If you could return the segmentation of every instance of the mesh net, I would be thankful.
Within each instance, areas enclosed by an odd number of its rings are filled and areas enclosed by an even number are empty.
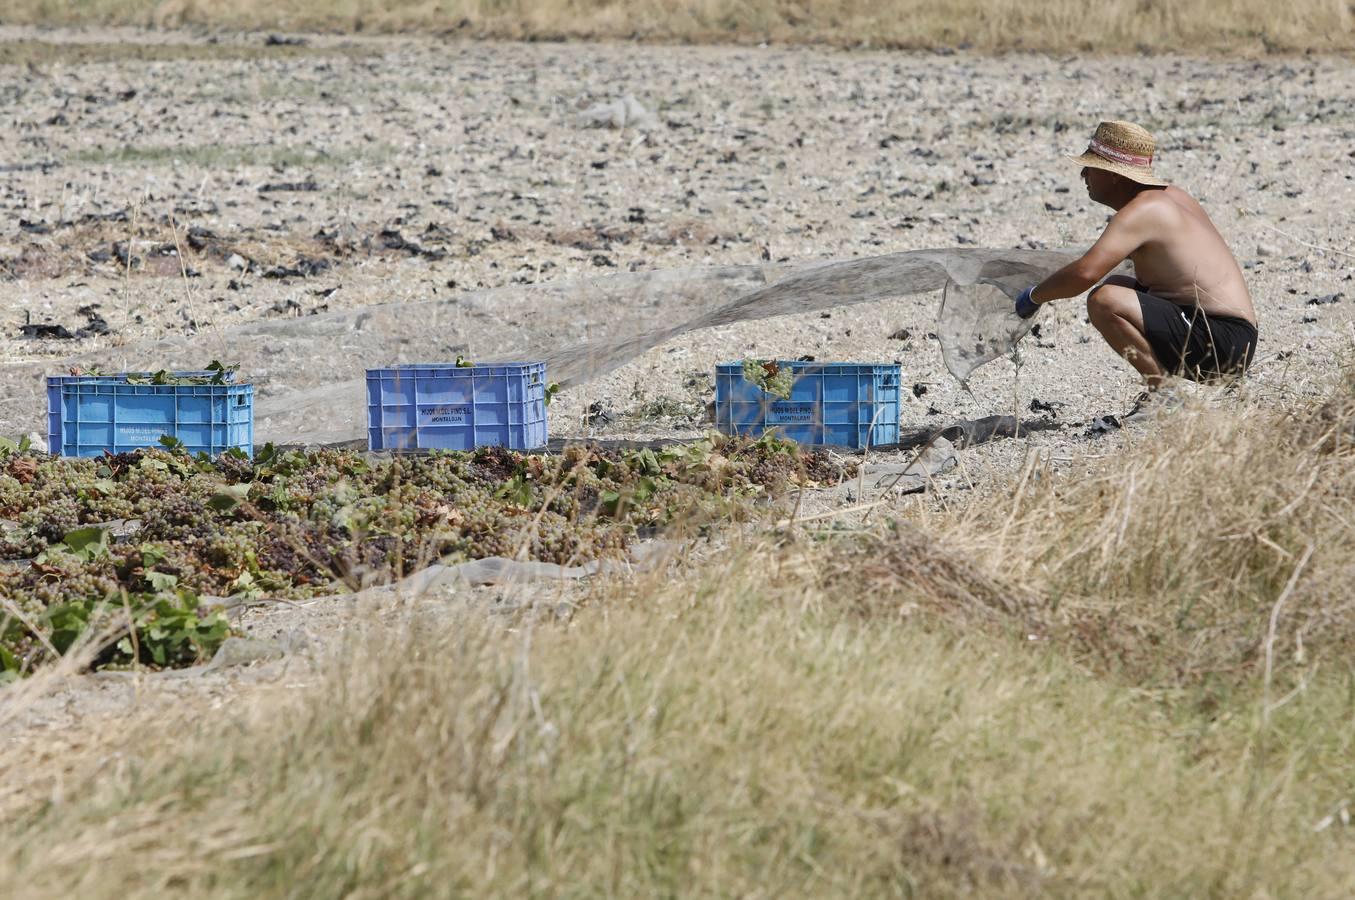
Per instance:
[[[966,388],[969,377],[978,367],[997,358],[1015,355],[1018,343],[1034,326],[1036,318],[1022,319],[1013,313],[1013,299],[996,286],[981,283],[964,285],[951,281],[946,284],[938,317],[937,334],[947,370]]]
[[[596,378],[681,335],[720,325],[801,313],[944,290],[938,331],[947,368],[963,382],[978,365],[1013,351],[1030,326],[1011,313],[1011,297],[1074,257],[1068,251],[957,249],[911,251],[800,267],[776,265],[673,270],[491,289],[448,298],[367,306],[301,319],[271,320],[189,336],[178,336],[85,354],[59,362],[11,366],[0,384],[0,435],[45,430],[45,374],[64,373],[69,365],[97,366],[109,372],[199,368],[209,358],[240,364],[242,376],[256,382],[256,442],[323,443],[357,440],[365,434],[364,369],[406,362],[448,361],[461,354],[480,362],[545,360],[549,379],[568,387]]]

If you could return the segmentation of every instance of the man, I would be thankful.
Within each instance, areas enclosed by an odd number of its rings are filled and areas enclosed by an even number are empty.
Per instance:
[[[1167,375],[1179,375],[1202,382],[1244,373],[1252,358],[1257,343],[1256,314],[1239,265],[1200,204],[1184,191],[1157,178],[1151,169],[1155,146],[1154,136],[1135,124],[1111,121],[1099,124],[1086,152],[1071,159],[1083,166],[1081,174],[1090,198],[1117,211],[1098,240],[1083,256],[1016,297],[1015,312],[1024,318],[1034,315],[1043,303],[1079,295],[1090,288],[1086,305],[1091,322],[1109,344],[1143,376],[1150,392],[1157,390]],[[1136,278],[1107,275],[1126,258],[1133,262]]]

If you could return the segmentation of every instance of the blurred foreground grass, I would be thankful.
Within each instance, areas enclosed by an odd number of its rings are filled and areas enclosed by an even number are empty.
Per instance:
[[[1341,50],[1355,47],[1355,13],[1347,0],[1297,0],[1287,5],[1258,0],[1114,0],[1098,4],[1063,0],[881,0],[691,0],[266,0],[8,0],[0,14],[2,24],[152,25],[366,32],[432,31],[511,39],[645,39],[665,41],[826,43],[849,46],[928,48],[1029,49],[1052,51],[1266,51]]]
[[[358,628],[307,686],[217,711],[126,722],[117,735],[92,735],[58,795],[25,801],[0,824],[0,883],[25,886],[25,896],[447,896],[1344,896],[1355,879],[1347,806],[1355,796],[1355,615],[1348,590],[1355,572],[1355,390],[1339,386],[1325,403],[1288,413],[1244,403],[1229,411],[1192,410],[1076,471],[1053,471],[1035,457],[1007,484],[968,503],[862,529],[783,530],[752,539],[707,564],[601,583],[568,621],[522,615],[501,620],[435,605]],[[24,769],[11,753],[8,779]]]

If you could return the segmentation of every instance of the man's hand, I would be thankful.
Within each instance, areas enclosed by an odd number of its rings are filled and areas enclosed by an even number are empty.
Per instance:
[[[1032,296],[1035,286],[1033,285],[1023,290],[1017,297],[1014,302],[1014,309],[1016,313],[1020,318],[1025,319],[1029,318],[1035,314],[1039,309],[1039,305],[1033,300]]]

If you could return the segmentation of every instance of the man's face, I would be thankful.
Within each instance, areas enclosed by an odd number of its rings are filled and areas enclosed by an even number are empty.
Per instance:
[[[1084,167],[1081,171],[1081,176],[1090,199],[1103,204],[1108,202],[1115,182],[1115,176],[1102,169],[1091,167]]]

